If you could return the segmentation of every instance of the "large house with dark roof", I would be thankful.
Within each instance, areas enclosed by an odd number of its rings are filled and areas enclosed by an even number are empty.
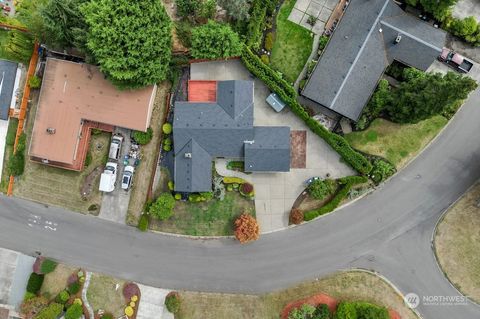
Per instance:
[[[246,172],[285,172],[290,170],[290,127],[253,127],[254,89],[254,83],[250,81],[234,80],[230,81],[189,81],[189,102],[176,102],[174,107],[173,138],[175,154],[174,161],[174,187],[176,192],[206,192],[212,190],[212,162],[215,158],[244,159]],[[200,94],[195,94],[195,87],[201,90]]]
[[[359,119],[363,109],[388,65],[396,60],[405,64],[425,71],[440,53],[445,43],[446,33],[406,13],[396,4],[391,0],[352,0],[348,6],[337,28],[331,38],[315,69],[302,92],[302,96],[321,106],[331,110],[340,115],[355,121]]]

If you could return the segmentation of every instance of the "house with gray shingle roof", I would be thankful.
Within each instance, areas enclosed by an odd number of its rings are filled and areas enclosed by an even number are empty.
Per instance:
[[[446,33],[406,13],[396,4],[391,0],[352,0],[348,6],[337,28],[331,38],[315,69],[302,92],[302,96],[345,117],[355,121],[359,118],[364,107],[370,98],[386,68],[395,60],[418,69],[425,71],[439,55],[445,43]]]
[[[176,102],[174,106],[173,134],[174,152],[174,178],[175,192],[206,192],[212,190],[212,161],[216,158],[243,159],[245,163],[245,172],[285,172],[290,170],[290,127],[253,127],[254,89],[254,83],[250,81],[233,80],[235,81],[220,81],[216,83],[216,101],[198,101]]]
[[[10,109],[14,100],[15,88],[15,84],[19,81],[17,73],[17,63],[5,60],[0,60],[0,120],[8,120]]]

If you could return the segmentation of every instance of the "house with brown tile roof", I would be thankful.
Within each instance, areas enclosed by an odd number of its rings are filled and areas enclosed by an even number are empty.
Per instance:
[[[121,91],[115,88],[104,76],[97,67],[87,64],[48,58],[46,63],[29,151],[30,159],[46,164],[72,170],[81,170],[86,156],[91,129],[96,128],[112,132],[114,126],[141,131],[146,131],[150,124],[151,116],[157,86],[149,86],[142,89]]]

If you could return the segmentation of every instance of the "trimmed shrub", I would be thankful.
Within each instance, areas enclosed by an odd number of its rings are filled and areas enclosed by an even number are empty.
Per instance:
[[[80,283],[78,282],[74,282],[70,284],[67,289],[70,294],[70,295],[74,295],[78,293],[80,290]]]
[[[149,218],[147,214],[142,214],[140,217],[137,227],[139,230],[144,232],[148,230],[149,222]]]
[[[274,38],[274,34],[271,32],[270,32],[266,34],[265,39],[265,49],[268,51],[272,51],[275,39]]]
[[[304,220],[304,212],[297,208],[295,208],[291,210],[289,218],[291,224],[297,224],[295,225],[301,224]]]
[[[164,134],[171,134],[172,132],[172,124],[170,123],[164,123],[162,126],[162,130]]]
[[[31,293],[37,295],[41,288],[44,280],[44,275],[40,274],[32,273],[31,274],[28,281],[26,291]]]
[[[54,319],[58,318],[61,313],[63,312],[63,308],[64,308],[63,304],[55,303],[51,303],[45,308],[40,311],[34,318],[35,319]]]
[[[169,312],[174,314],[178,312],[180,308],[181,303],[179,295],[177,292],[171,292],[166,296],[165,301],[165,305],[167,309]]]
[[[327,180],[315,180],[311,182],[307,189],[310,195],[314,198],[318,200],[322,200],[333,192],[335,188],[335,181],[334,181],[330,179],[325,179]]]
[[[319,216],[323,215],[332,211],[340,204],[342,200],[346,198],[350,190],[354,185],[359,184],[366,183],[368,180],[368,178],[364,176],[350,176],[342,178],[337,180],[340,185],[340,189],[333,198],[333,199],[323,206],[321,208],[305,212],[304,215],[304,220],[309,221]]]
[[[254,190],[254,188],[252,184],[248,183],[244,183],[240,185],[239,190],[242,195],[247,195],[247,196],[252,194]]]
[[[330,319],[331,317],[331,312],[329,308],[326,304],[321,304],[317,305],[314,313],[313,316],[314,319]]]
[[[164,144],[163,146],[163,150],[167,152],[171,151],[172,148],[170,144]]]
[[[65,314],[65,319],[80,319],[83,314],[83,307],[77,303],[74,303],[68,308]]]
[[[376,159],[372,161],[373,165],[373,168],[369,175],[371,179],[376,183],[374,184],[378,184],[384,181],[394,174],[396,171],[395,167],[392,164],[385,160],[381,159]]]
[[[334,318],[337,319],[389,319],[390,317],[388,311],[385,307],[381,307],[370,303],[364,302],[340,302],[337,308]]]
[[[133,137],[136,142],[141,145],[145,145],[149,143],[152,139],[153,135],[153,131],[151,127],[148,127],[147,131],[145,132],[140,131],[136,131],[133,133]]]
[[[170,193],[162,193],[157,199],[150,207],[149,210],[149,214],[155,218],[156,218],[160,220],[165,220],[169,218],[173,215],[173,209],[175,205],[175,200],[172,194]]]
[[[235,220],[235,236],[240,243],[245,243],[259,239],[259,226],[255,218],[249,214],[243,213],[240,217]]]
[[[319,40],[319,50],[320,50],[324,51],[322,50],[326,47],[327,43],[328,45],[329,37],[325,35],[322,35]]]
[[[223,179],[223,183],[228,184],[242,184],[247,182],[244,179],[236,177],[224,177]]]
[[[338,152],[345,161],[347,163],[361,174],[368,174],[372,168],[371,163],[361,154],[352,149],[346,140],[342,137],[329,131],[315,119],[311,118],[304,108],[297,101],[297,93],[293,87],[286,81],[280,77],[280,75],[264,63],[245,45],[242,55],[242,61],[248,70],[266,84],[270,90],[274,92],[289,106],[293,113],[303,120],[312,131],[326,141],[334,150]]]
[[[70,296],[70,295],[67,290],[63,290],[56,296],[55,300],[57,303],[64,304],[69,300]]]
[[[174,189],[174,182],[170,180],[169,182],[168,180],[167,186],[170,191],[173,191]]]
[[[41,264],[40,269],[40,270],[42,274],[47,274],[52,272],[56,269],[57,265],[57,263],[49,259],[44,259]]]
[[[114,319],[113,315],[109,313],[105,314],[104,314],[99,318],[102,319]]]
[[[42,81],[38,76],[34,75],[29,79],[29,85],[31,89],[37,89],[41,87],[41,83]]]
[[[262,54],[261,57],[262,62],[266,64],[269,64],[270,63],[270,59],[268,55],[266,54]]]
[[[36,297],[36,295],[32,293],[27,291],[24,295],[23,300],[26,301],[31,299],[35,297]]]
[[[180,193],[176,193],[174,196],[175,200],[181,200],[182,198],[181,194]]]

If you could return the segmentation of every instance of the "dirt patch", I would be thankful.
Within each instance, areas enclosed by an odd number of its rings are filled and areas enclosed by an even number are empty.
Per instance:
[[[81,195],[86,201],[92,192],[96,180],[98,176],[102,173],[103,165],[99,166],[97,166],[92,172],[87,175],[81,189]]]
[[[435,250],[440,265],[446,275],[449,279],[464,295],[468,296],[476,302],[480,302],[480,253],[480,212],[480,184],[477,184],[447,212],[443,219],[439,224],[435,236]]]
[[[295,130],[290,132],[291,142],[291,161],[290,168],[306,168],[306,137],[307,139],[306,131],[299,131]]]
[[[308,304],[315,307],[321,304],[326,304],[329,308],[332,313],[336,310],[338,302],[333,298],[325,294],[318,294],[313,296],[293,302],[288,304],[283,310],[281,316],[282,319],[287,319],[290,312],[294,309],[300,307],[304,304]]]

